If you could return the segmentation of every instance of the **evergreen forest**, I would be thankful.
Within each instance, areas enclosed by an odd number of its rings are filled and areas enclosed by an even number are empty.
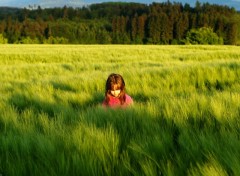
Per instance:
[[[215,44],[236,45],[240,45],[240,13],[233,8],[213,4],[196,2],[194,8],[187,4],[167,1],[162,3],[143,4],[139,3],[113,2],[94,4],[77,8],[69,7],[65,6],[61,8],[42,8],[39,6],[24,8],[20,8],[0,7],[0,43],[31,44],[167,44]]]

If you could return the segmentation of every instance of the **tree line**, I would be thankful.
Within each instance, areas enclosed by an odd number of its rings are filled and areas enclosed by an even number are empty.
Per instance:
[[[0,34],[4,41],[8,43],[48,43],[57,44],[61,43],[66,44],[184,44],[188,43],[197,44],[227,44],[232,45],[239,44],[240,38],[240,15],[235,9],[226,6],[214,5],[207,3],[196,2],[195,7],[191,7],[189,4],[185,4],[167,1],[163,3],[153,3],[148,5],[139,3],[135,3],[113,2],[94,4],[77,8],[64,6],[63,8],[48,8],[44,9],[39,6],[35,7],[21,9],[15,8],[0,8]],[[206,43],[201,43],[202,40]]]

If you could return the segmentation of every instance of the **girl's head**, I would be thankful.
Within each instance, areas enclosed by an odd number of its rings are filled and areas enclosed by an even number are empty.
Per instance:
[[[106,83],[106,87],[105,94],[108,102],[109,99],[109,96],[113,96],[119,98],[122,104],[125,102],[125,84],[124,80],[121,75],[113,73],[109,75],[107,80]]]

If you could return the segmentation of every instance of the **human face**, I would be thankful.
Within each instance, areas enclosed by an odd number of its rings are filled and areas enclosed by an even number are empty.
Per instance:
[[[118,97],[121,91],[120,89],[116,90],[111,90],[111,94],[115,97]]]

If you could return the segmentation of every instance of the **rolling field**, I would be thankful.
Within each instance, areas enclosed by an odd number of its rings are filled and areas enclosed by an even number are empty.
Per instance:
[[[149,176],[160,175],[240,175],[240,47],[234,46],[173,46],[129,45],[0,45],[0,176],[25,175],[52,175],[56,176],[73,175],[145,175]],[[104,109],[101,105],[104,98],[105,82],[108,76],[112,72],[121,74],[125,80],[127,93],[134,99],[134,105],[126,109]]]

